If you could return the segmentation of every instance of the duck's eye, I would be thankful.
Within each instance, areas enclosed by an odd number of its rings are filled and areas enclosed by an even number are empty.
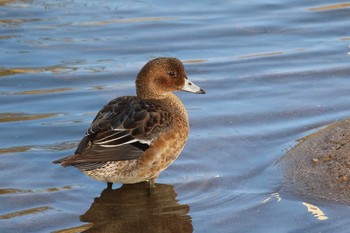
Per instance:
[[[168,72],[168,75],[171,77],[175,77],[176,76],[176,72],[172,71]]]

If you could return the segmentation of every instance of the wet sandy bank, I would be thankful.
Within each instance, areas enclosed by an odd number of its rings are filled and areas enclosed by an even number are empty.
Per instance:
[[[342,121],[331,124],[317,132],[298,140],[299,143],[284,155],[280,162],[284,168],[285,182],[285,190],[294,194],[301,195],[307,198],[319,199],[341,203],[350,204],[350,118]]]

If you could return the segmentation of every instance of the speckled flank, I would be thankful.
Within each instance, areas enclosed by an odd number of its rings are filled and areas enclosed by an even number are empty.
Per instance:
[[[136,167],[137,169],[137,160],[129,160],[125,161],[112,161],[108,162],[103,166],[99,168],[92,170],[87,171],[83,170],[82,171],[87,175],[97,180],[102,181],[110,182],[114,183],[118,182],[123,183],[136,183],[142,181],[142,180],[137,179],[137,175],[136,177],[137,172]]]

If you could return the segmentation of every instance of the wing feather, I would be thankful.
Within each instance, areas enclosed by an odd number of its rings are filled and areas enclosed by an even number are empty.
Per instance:
[[[149,100],[142,100],[135,97],[121,97],[111,101],[99,111],[88,130],[85,136],[81,141],[74,155],[59,161],[65,166],[72,165],[82,169],[88,170],[103,166],[107,161],[117,161],[137,159],[148,149],[153,140],[157,139],[161,132],[169,129],[172,124],[173,118],[170,112],[162,105]]]

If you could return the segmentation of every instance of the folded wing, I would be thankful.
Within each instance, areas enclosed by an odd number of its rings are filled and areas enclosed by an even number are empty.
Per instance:
[[[93,121],[86,134],[79,144],[77,149],[75,155],[54,161],[54,163],[60,163],[64,166],[72,165],[85,170],[91,170],[102,166],[109,161],[118,161],[138,159],[150,146],[153,141],[157,139],[160,133],[165,131],[172,126],[173,117],[166,108],[159,104],[145,100],[141,100],[136,97],[121,97],[113,100],[101,109]]]

